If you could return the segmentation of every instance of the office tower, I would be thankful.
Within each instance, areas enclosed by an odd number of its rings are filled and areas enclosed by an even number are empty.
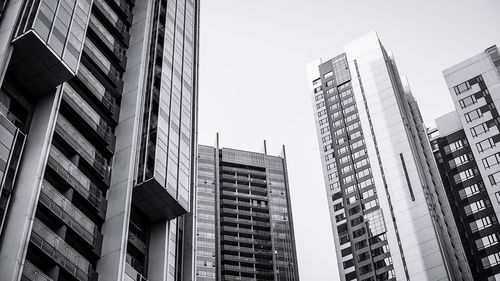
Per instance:
[[[311,86],[313,104],[327,193],[337,258],[341,280],[456,280],[467,279],[468,273],[460,266],[464,261],[464,253],[454,249],[450,243],[459,236],[452,220],[449,229],[444,222],[445,218],[437,204],[439,196],[433,187],[439,179],[436,166],[431,153],[425,153],[424,146],[430,147],[417,105],[408,86],[402,82],[393,58],[389,56],[373,31],[344,46],[344,53],[328,60],[317,60],[308,66],[309,79]],[[449,205],[444,205],[445,211],[449,213]]]
[[[273,280],[288,281],[299,280],[297,261],[294,238],[293,225],[285,154],[284,147],[282,156],[277,156],[226,148],[219,148],[218,141],[216,147],[200,145],[198,149],[198,179],[196,193],[195,217],[196,221],[195,235],[196,239],[195,281],[224,280]]]
[[[197,146],[197,85],[199,0],[157,0],[145,1],[123,0],[11,0],[0,2],[0,7],[4,7],[0,20],[0,195],[1,234],[0,243],[0,280],[108,281],[125,280],[192,280],[192,234],[190,220],[182,215],[190,212]]]
[[[443,71],[444,76],[456,109],[455,111],[436,119],[437,130],[431,131],[434,152],[444,182],[448,200],[452,208],[456,224],[460,230],[461,243],[466,251],[470,269],[475,280],[500,280],[500,246],[498,242],[500,227],[498,220],[500,209],[500,193],[498,187],[500,180],[500,150],[496,145],[500,140],[500,120],[497,107],[500,94],[500,55],[497,47],[493,46],[481,53],[455,65]]]

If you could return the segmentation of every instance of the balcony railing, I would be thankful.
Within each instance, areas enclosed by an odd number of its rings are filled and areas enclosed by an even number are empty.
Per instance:
[[[130,37],[129,33],[128,32],[127,27],[123,21],[112,11],[110,9],[112,8],[103,0],[97,0],[93,2],[94,4],[99,10],[109,21],[115,28],[122,37],[122,38],[126,44],[128,44]]]
[[[77,76],[79,79],[92,94],[99,99],[107,110],[114,115],[118,112],[117,107],[115,100],[112,95],[90,72],[83,64],[81,64]]]
[[[97,281],[97,274],[93,269],[90,263],[84,257],[71,247],[60,237],[42,223],[42,222],[35,218],[33,224],[33,228],[30,241],[42,251],[56,262],[68,272],[80,281]]]
[[[39,269],[28,261],[26,261],[23,267],[23,271],[21,280],[24,281],[54,281],[46,275]]]
[[[113,52],[113,53],[119,61],[122,67],[125,67],[126,60],[125,49],[118,40],[115,39],[113,35],[110,34],[94,15],[92,15],[89,22],[89,27],[102,42],[107,46],[109,50]]]
[[[99,232],[97,227],[94,222],[87,217],[84,213],[79,210],[65,197],[61,194],[51,185],[47,181],[43,181],[42,188],[39,201],[46,206],[50,210],[75,232],[78,234],[92,246],[96,247],[98,242]]]
[[[89,113],[83,109],[69,92],[66,92],[67,89],[69,91],[67,87],[65,87],[65,93],[62,98],[90,125],[96,132],[100,136],[109,144],[114,144],[114,136],[110,126],[101,120],[97,121],[91,117]]]
[[[272,242],[267,240],[255,239],[253,238],[239,237],[228,235],[223,235],[223,239],[222,240],[237,242],[241,242],[245,243],[270,246],[272,245]]]
[[[242,219],[238,218],[226,217],[222,217],[222,222],[228,222],[242,224],[250,225],[254,225],[264,227],[270,227],[270,224],[266,222],[255,221]]]
[[[271,236],[271,233],[268,231],[264,231],[246,228],[233,227],[229,226],[222,226],[222,232],[244,233],[249,234],[250,234],[262,236]]]
[[[246,193],[238,192],[223,190],[222,193],[223,195],[227,195],[232,196],[243,198],[248,198],[262,200],[266,201],[268,200],[267,196]]]
[[[136,271],[127,261],[126,263],[125,270],[125,274],[127,275],[135,281],[148,281],[148,279],[141,274]]]
[[[90,49],[88,44],[92,43],[88,43],[84,45],[84,52],[98,67],[111,81],[117,88],[118,88],[120,92],[123,86],[123,83],[120,77],[120,73],[113,64],[114,63],[109,62],[109,65],[107,66],[101,61],[105,58],[101,57],[100,59],[94,52],[95,50],[94,51]]]
[[[222,199],[222,204],[226,204],[236,206],[242,206],[254,208],[265,209],[265,210],[269,209],[267,204],[264,206],[259,204],[257,205],[252,204],[248,202],[231,200],[227,199]]]
[[[258,171],[254,170],[246,169],[239,168],[226,166],[222,166],[222,170],[225,171],[229,171],[241,173],[246,173],[255,175],[259,175],[265,177],[266,175],[266,173],[262,171]]]
[[[59,151],[52,146],[49,156],[47,164],[62,178],[72,187],[94,207],[98,210],[101,217],[104,217],[105,209],[105,199],[102,194],[102,193],[90,180],[80,173],[77,167],[69,163],[69,162],[65,157],[61,155]]]
[[[106,178],[109,172],[110,168],[108,165],[107,160],[103,158],[89,142],[61,115],[59,115],[56,126],[56,132],[77,151],[79,155],[95,168],[98,173],[104,178]]]
[[[246,247],[227,245],[222,245],[222,249],[225,251],[240,252],[252,253],[257,255],[268,256],[272,256],[272,250],[259,249],[255,249],[251,247]]]

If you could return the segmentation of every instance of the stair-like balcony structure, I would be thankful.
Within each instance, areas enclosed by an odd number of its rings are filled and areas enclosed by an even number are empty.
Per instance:
[[[73,231],[76,233],[92,247],[94,253],[98,255],[100,253],[102,242],[102,236],[96,224],[77,208],[65,197],[50,184],[45,180],[42,185],[39,201],[57,217],[69,227]]]
[[[50,91],[76,75],[78,68],[90,12],[93,0],[82,0],[69,2],[59,1],[39,0],[41,1],[25,1],[13,41],[14,49],[10,64],[11,73],[18,81],[22,83],[33,97],[37,98]],[[60,8],[61,5],[70,5],[70,7]],[[68,11],[76,11],[71,13]]]
[[[33,225],[30,242],[67,272],[80,281],[97,281],[98,276],[88,260],[70,246],[60,237],[39,220],[35,218]]]
[[[52,147],[48,158],[47,164],[66,184],[70,186],[92,206],[97,212],[100,218],[104,219],[106,210],[106,200],[101,192],[94,183],[90,181],[87,177],[80,172],[76,166],[70,163],[68,159],[63,156],[55,147]]]

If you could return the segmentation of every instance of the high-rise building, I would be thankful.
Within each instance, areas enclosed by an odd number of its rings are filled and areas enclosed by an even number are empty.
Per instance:
[[[442,187],[423,122],[417,105],[406,82],[401,80],[394,60],[386,51],[379,40],[376,33],[372,32],[344,46],[344,53],[328,60],[317,60],[308,66],[309,79],[311,86],[313,104],[327,193],[337,259],[341,280],[469,280],[470,273],[464,268],[465,256],[462,248],[453,248],[452,241],[458,241],[457,227],[442,214],[450,212],[450,205],[440,206],[438,201],[441,195],[437,193]]]
[[[196,239],[195,264],[195,281],[226,280],[240,280],[244,281],[257,280],[295,281],[299,279],[292,218],[285,152],[280,157],[271,155],[226,148],[219,148],[218,141],[216,147],[199,145],[198,150],[198,177],[195,208],[195,235]]]
[[[195,180],[197,140],[197,103],[199,0],[157,0],[145,1],[123,0],[0,0],[0,277],[1,281],[36,280],[73,281],[192,280],[192,224],[183,215],[190,212]]]
[[[498,220],[500,213],[500,192],[498,188],[500,181],[500,149],[497,145],[500,141],[500,117],[498,111],[500,92],[500,57],[498,48],[494,46],[479,54],[445,70],[443,73],[456,109],[455,111],[436,119],[437,130],[430,131],[434,153],[440,170],[449,203],[452,207],[452,214],[460,231],[461,242],[466,252],[470,270],[475,280],[500,280],[500,227]]]

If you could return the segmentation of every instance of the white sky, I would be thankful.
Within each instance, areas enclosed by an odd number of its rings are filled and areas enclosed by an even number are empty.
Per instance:
[[[433,126],[435,118],[452,110],[453,106],[441,73],[444,69],[482,51],[493,44],[500,44],[500,1],[496,0],[369,0],[206,0],[201,3],[200,75],[199,102],[199,144],[214,145],[215,132],[220,132],[222,146],[261,152],[263,139],[268,140],[268,153],[278,155],[282,144],[286,144],[300,276],[302,281],[329,281],[338,279],[333,240],[322,173],[305,65],[318,57],[327,59],[341,53],[344,44],[372,30],[376,30],[384,46],[394,54],[401,75],[406,75],[428,125]]]

